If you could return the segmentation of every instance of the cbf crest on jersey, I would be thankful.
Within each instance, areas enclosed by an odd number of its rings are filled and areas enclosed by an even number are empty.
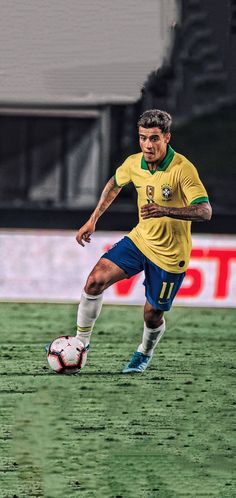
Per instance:
[[[156,202],[154,200],[154,194],[155,190],[154,186],[147,185],[146,188],[146,192],[148,203],[152,203]]]
[[[170,185],[166,184],[161,186],[162,192],[162,200],[168,201],[169,200],[172,198],[172,187],[171,189]]]

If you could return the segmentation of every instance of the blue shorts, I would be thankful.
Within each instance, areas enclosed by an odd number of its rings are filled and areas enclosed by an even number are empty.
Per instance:
[[[145,297],[155,310],[167,311],[171,308],[173,300],[183,281],[185,273],[171,273],[162,269],[147,258],[136,246],[129,237],[125,236],[101,257],[108,259],[113,262],[126,272],[128,278],[144,270],[145,278],[143,283],[145,287]]]

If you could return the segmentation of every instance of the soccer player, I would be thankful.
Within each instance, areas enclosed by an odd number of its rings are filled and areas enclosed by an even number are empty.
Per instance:
[[[145,287],[144,326],[142,340],[127,366],[123,369],[123,373],[141,373],[146,369],[153,355],[154,350],[165,331],[164,312],[170,309],[174,298],[183,281],[190,257],[191,245],[191,222],[210,220],[212,212],[207,193],[194,166],[187,158],[173,150],[169,143],[170,139],[171,116],[165,111],[155,109],[146,111],[142,114],[138,122],[138,129],[141,152],[128,157],[106,184],[96,208],[88,220],[79,230],[76,237],[79,244],[83,246],[91,241],[91,235],[95,230],[98,219],[114,200],[125,185],[132,182],[137,192],[138,200],[139,222],[128,234],[101,257],[88,277],[78,309],[77,320],[77,337],[88,347],[93,328],[101,310],[103,293],[109,286],[122,279],[129,278],[143,270],[145,275]]]

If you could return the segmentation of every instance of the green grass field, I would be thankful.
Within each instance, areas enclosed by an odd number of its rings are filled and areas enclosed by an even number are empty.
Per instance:
[[[233,356],[236,310],[175,308],[167,314],[167,331],[148,370],[141,376],[126,376],[119,373],[138,343],[142,332],[142,309],[138,307],[104,307],[94,332],[91,352],[85,369],[77,376],[61,376],[49,371],[42,345],[56,336],[75,332],[76,305],[1,303],[0,308],[1,322],[0,379],[0,443],[1,451],[0,474],[0,498],[175,498],[196,497],[236,498],[235,461],[235,367]]]

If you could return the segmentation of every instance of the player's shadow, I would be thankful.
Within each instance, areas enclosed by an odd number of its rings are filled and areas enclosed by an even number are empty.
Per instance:
[[[114,372],[108,371],[110,372],[103,371],[105,372],[85,372],[77,374],[77,376],[81,376],[81,378],[85,376],[86,377],[102,377],[100,376],[115,377],[120,376],[124,377],[124,375],[123,373],[118,371],[119,372],[112,371]]]
[[[19,376],[26,377],[39,377],[56,376],[60,378],[61,376],[72,377],[84,378],[85,376],[86,378],[93,377],[101,377],[103,376],[108,377],[112,377],[123,376],[125,375],[120,372],[106,372],[108,371],[100,372],[86,372],[74,374],[58,374],[52,371],[44,372],[32,373],[34,372],[20,372],[14,371],[16,372],[6,372],[0,373],[0,378],[1,376],[8,377],[16,377],[14,376],[21,377]]]

